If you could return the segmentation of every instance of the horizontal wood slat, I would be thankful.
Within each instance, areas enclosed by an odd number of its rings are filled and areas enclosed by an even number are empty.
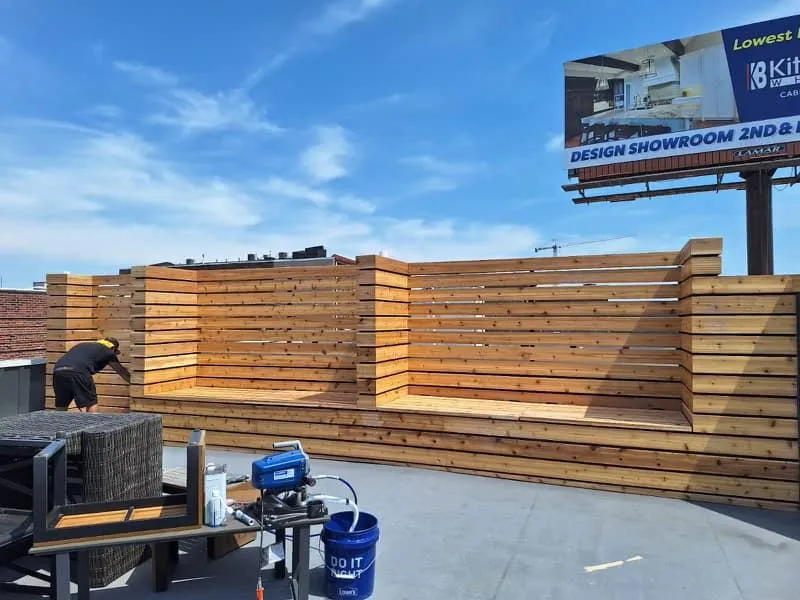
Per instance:
[[[724,316],[701,316],[684,318],[682,330],[687,333],[696,334],[717,334],[772,335],[795,335],[795,316],[757,315],[740,316],[726,315]]]
[[[625,254],[573,256],[546,258],[495,259],[472,261],[450,261],[409,263],[409,276],[473,273],[500,273],[550,270],[619,268],[624,267],[670,267],[678,265],[678,253],[640,253],[638,254]]]
[[[663,334],[653,333],[594,333],[517,332],[511,331],[499,332],[441,331],[426,331],[412,330],[409,334],[410,343],[475,344],[532,346],[537,345],[601,347],[649,347],[674,349],[679,345],[681,337],[678,333],[667,333]]]
[[[513,360],[542,362],[599,363],[626,364],[645,363],[659,365],[676,365],[680,363],[681,356],[678,350],[672,348],[658,349],[621,348],[617,349],[598,349],[593,347],[557,350],[551,348],[518,346],[446,344],[425,344],[415,343],[410,346],[408,353],[411,358],[426,358],[477,360]]]
[[[356,289],[357,282],[352,275],[337,277],[325,277],[310,279],[277,280],[273,279],[221,282],[213,283],[197,283],[197,292],[205,297],[206,303],[212,303],[218,295],[243,294],[274,294],[299,293],[303,294],[310,293],[345,292]]]
[[[553,301],[531,302],[474,302],[465,301],[448,303],[414,303],[409,305],[409,314],[414,315],[432,315],[447,316],[456,315],[515,316],[543,317],[552,316],[610,317],[667,317],[680,315],[679,303],[675,301],[623,302],[595,301],[559,302]]]
[[[680,384],[676,382],[609,380],[584,378],[532,376],[510,376],[502,375],[450,373],[444,372],[421,372],[411,371],[409,375],[409,383],[413,385],[435,385],[439,386],[528,391],[533,392],[584,393],[615,395],[639,397],[644,396],[674,398],[680,397]]]
[[[214,269],[197,272],[197,280],[200,285],[211,282],[269,281],[280,281],[318,279],[325,279],[335,277],[356,277],[358,268],[354,265],[329,265],[331,266],[309,267],[250,268],[244,269]]]
[[[439,329],[446,330],[468,329],[518,331],[566,331],[589,332],[597,331],[599,323],[596,317],[566,317],[534,318],[502,317],[472,318],[408,318],[410,329],[421,330]],[[654,332],[679,332],[682,320],[677,317],[655,318],[621,317],[605,317],[601,326],[605,332],[635,332],[639,333]]]
[[[589,363],[550,362],[503,360],[442,359],[425,357],[409,360],[409,370],[421,373],[455,373],[493,375],[514,375],[560,377],[593,378],[608,380],[665,381],[680,381],[680,375],[674,364],[652,365],[643,364],[623,365],[612,363],[593,364]]]
[[[664,284],[660,285],[604,285],[533,287],[462,289],[450,289],[446,288],[411,290],[410,302],[444,302],[456,300],[467,301],[506,302],[510,300],[521,301],[534,301],[557,300],[564,301],[587,300],[626,300],[677,299],[679,290],[677,285]]]
[[[508,273],[504,274],[476,274],[464,273],[430,276],[417,275],[409,277],[409,284],[412,289],[419,288],[504,287],[532,286],[562,284],[596,283],[600,284],[615,283],[658,283],[679,282],[681,278],[680,269],[670,268],[668,269],[624,269],[544,271]]]

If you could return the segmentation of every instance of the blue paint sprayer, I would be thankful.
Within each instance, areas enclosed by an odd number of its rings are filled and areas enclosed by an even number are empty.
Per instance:
[[[324,558],[326,570],[325,595],[332,600],[363,600],[372,596],[374,589],[376,549],[379,536],[378,520],[375,516],[359,510],[357,493],[351,484],[338,475],[311,475],[310,458],[298,440],[273,443],[275,449],[284,451],[253,461],[251,483],[261,494],[262,553],[265,529],[272,529],[276,523],[287,524],[287,519],[300,517],[306,521],[320,523],[324,526],[319,538],[325,544]],[[352,494],[352,498],[323,494],[308,494],[308,488],[315,486],[319,480],[337,480],[346,486]],[[353,509],[328,515],[326,503],[341,503]],[[264,598],[260,578],[261,566],[259,562],[258,600]]]

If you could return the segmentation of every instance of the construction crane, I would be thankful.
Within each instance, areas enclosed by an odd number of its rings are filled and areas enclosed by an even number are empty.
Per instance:
[[[558,256],[558,250],[562,248],[578,246],[599,243],[630,238],[634,236],[623,236],[619,237],[605,239],[571,243],[569,244],[557,244],[555,239],[553,245],[538,247],[533,250],[537,253],[549,249],[553,251],[553,257]]]

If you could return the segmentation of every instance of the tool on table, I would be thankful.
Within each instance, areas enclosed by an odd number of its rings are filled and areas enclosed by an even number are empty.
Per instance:
[[[261,571],[264,565],[264,538],[267,531],[275,533],[277,540],[275,545],[283,546],[286,528],[294,529],[293,546],[292,589],[295,600],[304,600],[308,598],[310,526],[326,523],[331,519],[325,502],[335,502],[352,506],[354,513],[352,531],[358,520],[357,496],[353,487],[339,476],[331,475],[311,476],[310,459],[299,440],[273,443],[273,448],[284,451],[258,459],[252,463],[251,485],[260,491],[260,500],[233,514],[238,519],[253,518],[261,527],[259,559],[259,575],[257,585],[257,600],[263,600],[263,587],[261,583]],[[354,499],[320,494],[310,495],[307,488],[315,486],[319,479],[335,479],[345,484],[353,493]]]

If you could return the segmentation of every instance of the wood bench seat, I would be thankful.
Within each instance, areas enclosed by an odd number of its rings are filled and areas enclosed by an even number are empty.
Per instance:
[[[580,423],[600,426],[673,431],[691,431],[691,426],[684,415],[679,411],[581,406],[445,397],[410,395],[382,403],[378,409],[408,413],[422,412],[458,416],[470,416],[501,419],[540,421],[559,423]]]
[[[288,390],[271,390],[217,387],[192,387],[149,395],[148,398],[202,401],[211,402],[230,402],[238,404],[269,404],[313,407],[352,408],[356,406],[357,398],[355,394],[331,392]]]
[[[579,423],[587,425],[671,431],[691,431],[691,427],[683,414],[677,411],[538,403],[415,395],[407,395],[382,403],[376,410],[409,413],[422,413],[502,419],[563,423]],[[283,390],[253,390],[237,388],[194,387],[151,395],[153,399],[187,400],[205,402],[226,402],[237,405],[269,405],[293,407],[331,408],[357,408],[356,394]]]

